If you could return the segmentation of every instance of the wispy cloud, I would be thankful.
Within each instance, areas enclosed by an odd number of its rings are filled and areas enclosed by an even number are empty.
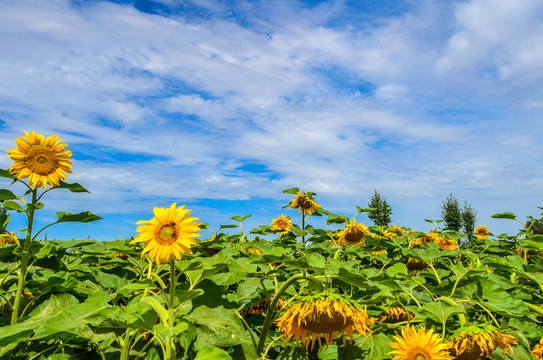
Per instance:
[[[345,213],[367,202],[376,188],[397,208],[394,220],[404,226],[422,227],[424,218],[439,217],[440,202],[451,192],[479,207],[481,222],[494,212],[509,210],[532,216],[538,203],[534,196],[543,184],[543,174],[536,170],[542,148],[540,140],[543,93],[540,81],[543,76],[543,6],[537,1],[498,2],[485,0],[459,1],[390,2],[390,7],[361,8],[350,2],[324,1],[318,5],[302,2],[281,2],[161,1],[147,9],[104,1],[78,2],[41,2],[8,0],[0,3],[0,97],[1,143],[6,149],[14,147],[13,139],[27,129],[61,136],[74,151],[74,176],[70,178],[93,189],[85,204],[103,214],[122,214],[135,221],[142,208],[177,200],[193,203],[217,222],[224,222],[213,208],[212,200],[268,199],[269,204],[286,199],[279,191],[295,185],[315,192],[329,209]],[[59,199],[54,207],[76,205],[67,195]],[[260,221],[276,215],[260,212]],[[92,236],[106,238],[110,234],[97,233]],[[0,163],[6,169],[10,161],[3,159]]]

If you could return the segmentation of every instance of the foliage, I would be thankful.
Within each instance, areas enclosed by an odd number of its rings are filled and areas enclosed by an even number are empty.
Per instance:
[[[391,217],[392,213],[391,208],[384,198],[374,189],[374,194],[370,200],[368,204],[369,208],[375,209],[367,214],[369,219],[372,220],[375,225],[380,226],[388,226],[391,222]]]
[[[0,215],[0,225],[9,235],[2,235],[0,247],[0,359],[28,359],[91,360],[184,359],[188,360],[297,359],[392,359],[392,349],[407,356],[414,347],[408,339],[399,344],[398,333],[409,334],[430,353],[445,359],[449,346],[437,342],[460,344],[453,350],[460,355],[466,342],[476,338],[480,346],[499,360],[513,354],[518,359],[528,359],[543,336],[543,238],[534,217],[526,227],[510,212],[495,214],[491,217],[518,221],[525,228],[517,234],[500,236],[485,240],[473,241],[460,248],[457,243],[463,235],[457,232],[435,230],[428,233],[387,225],[391,220],[368,227],[356,223],[355,217],[362,212],[375,213],[373,209],[356,207],[356,214],[333,214],[314,201],[316,194],[293,188],[282,192],[296,196],[286,207],[298,215],[287,228],[262,225],[249,231],[243,229],[243,221],[251,215],[230,217],[240,224],[226,224],[213,231],[204,223],[197,226],[200,231],[209,231],[211,236],[184,250],[181,261],[172,244],[181,240],[181,215],[166,219],[160,216],[146,240],[132,245],[130,239],[102,242],[91,240],[50,241],[37,239],[47,227],[66,222],[91,222],[101,218],[87,211],[78,213],[57,212],[57,220],[39,230],[33,229],[34,218],[44,206],[42,196],[52,190],[65,189],[74,193],[87,192],[81,185],[60,181],[44,191],[0,168],[0,176],[27,185],[29,191],[19,196],[6,189],[0,189],[0,198],[7,209],[27,218],[24,240],[19,242],[8,228],[10,216]],[[176,256],[166,256],[165,263],[156,261],[156,251],[146,248],[151,241],[159,242],[163,256],[172,250]],[[319,228],[312,226],[312,216],[327,216],[327,226]],[[391,214],[389,205],[375,192],[376,202],[385,214]],[[475,222],[475,211],[465,204],[466,224]],[[458,203],[451,195],[446,201],[452,211],[459,210]],[[278,322],[279,318],[289,313],[301,321]],[[234,235],[226,229],[238,229]],[[338,223],[346,228],[336,230]]]

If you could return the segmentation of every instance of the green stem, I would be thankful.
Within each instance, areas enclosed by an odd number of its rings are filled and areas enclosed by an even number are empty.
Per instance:
[[[288,288],[292,284],[299,280],[307,280],[312,282],[318,286],[320,292],[324,291],[324,287],[320,281],[314,277],[303,273],[305,274],[298,274],[294,275],[286,281],[283,285],[277,292],[268,307],[263,325],[262,330],[256,350],[258,356],[260,356],[263,350],[265,343],[267,333],[271,325],[272,320],[276,305],[282,295]]]
[[[256,351],[257,347],[257,346],[255,338],[253,332],[252,332],[250,327],[243,317],[237,311],[236,314],[246,329],[248,331],[251,338],[251,340]]]
[[[32,238],[32,230],[34,215],[35,210],[30,210],[27,215],[28,223],[27,232],[25,240],[23,247],[23,252],[19,274],[18,285],[12,312],[10,325],[14,325],[17,323],[19,314],[19,309],[23,291],[25,280],[27,273],[27,268],[29,260],[29,251]],[[32,189],[32,204],[36,204],[37,189]]]
[[[433,271],[438,282],[438,284],[441,284],[441,280],[434,267],[431,263],[429,265],[432,270]]]
[[[305,211],[302,211],[302,241],[304,244],[305,246]]]
[[[169,326],[171,330],[175,325],[174,307],[175,295],[176,282],[175,271],[175,258],[170,261],[170,291],[168,304],[169,312]],[[172,360],[176,359],[175,343],[173,337],[169,335],[167,338],[166,349],[166,355],[165,360]],[[170,335],[172,332],[170,330]]]

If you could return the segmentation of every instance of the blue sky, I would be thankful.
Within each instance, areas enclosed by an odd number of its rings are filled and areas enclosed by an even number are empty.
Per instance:
[[[91,195],[54,191],[44,197],[47,210],[37,214],[40,225],[55,218],[54,211],[92,211],[105,219],[91,224],[61,224],[47,230],[49,239],[88,238],[107,240],[136,235],[136,221],[152,219],[152,208],[186,203],[194,215],[216,230],[220,224],[229,224],[231,215],[254,214],[246,222],[249,229],[284,213],[299,221],[296,210],[281,209],[291,198],[280,191],[293,186],[318,193],[316,199],[328,211],[351,216],[359,205],[365,208],[375,188],[393,208],[393,223],[428,232],[432,226],[423,219],[439,219],[441,204],[450,193],[478,210],[478,223],[487,225],[493,233],[516,233],[518,223],[488,218],[496,212],[513,211],[523,220],[529,215],[539,216],[543,183],[542,151],[543,93],[543,4],[540,0],[402,1],[239,1],[197,0],[125,1],[3,0],[0,4],[0,146],[10,150],[25,130],[60,136],[73,152],[73,171],[68,182],[79,182],[91,191]],[[6,156],[0,158],[0,167],[8,168],[12,161]],[[20,227],[24,219],[14,216],[13,227]],[[371,222],[361,215],[357,221]]]

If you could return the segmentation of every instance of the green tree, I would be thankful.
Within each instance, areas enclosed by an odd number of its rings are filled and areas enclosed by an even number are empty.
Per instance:
[[[467,234],[468,241],[475,239],[474,230],[475,230],[475,226],[477,219],[476,214],[477,216],[477,211],[472,208],[466,201],[461,215],[462,219],[462,229],[465,234]]]
[[[391,208],[383,197],[375,190],[374,194],[370,200],[368,207],[377,209],[368,213],[368,218],[373,221],[374,224],[378,226],[388,226],[391,222],[391,217],[392,213]]]
[[[451,193],[449,197],[443,202],[442,207],[442,218],[446,228],[449,230],[459,231],[462,227],[462,211],[460,207],[457,199]]]

